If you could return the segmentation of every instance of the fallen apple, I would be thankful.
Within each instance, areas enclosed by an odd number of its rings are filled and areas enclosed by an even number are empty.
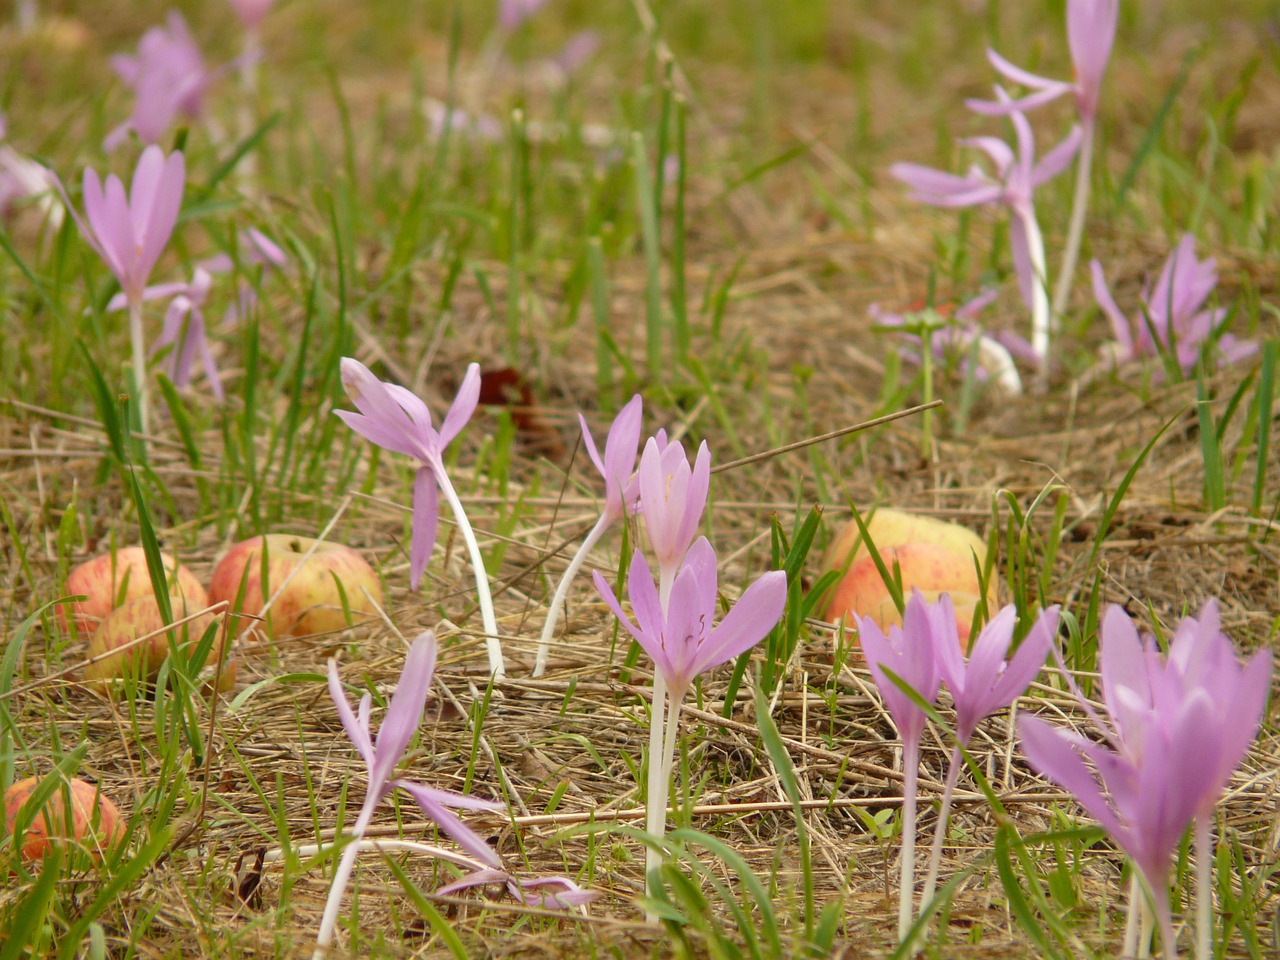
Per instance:
[[[143,679],[152,679],[170,652],[170,640],[156,598],[152,596],[143,596],[130,601],[110,612],[101,622],[90,641],[88,651],[90,661],[84,671],[84,680],[93,684],[118,679],[130,672]],[[201,611],[194,619],[173,627],[177,641],[189,653],[193,651],[211,624],[221,619],[221,615]],[[187,603],[179,595],[170,595],[173,619],[179,619],[202,610]],[[222,655],[226,631],[220,627],[205,663],[214,665]]]
[[[41,859],[55,843],[72,842],[98,860],[102,853],[120,840],[124,831],[119,811],[115,804],[100,792],[99,787],[73,777],[53,792],[43,809],[35,815],[21,843],[21,856],[27,860]],[[6,836],[14,832],[19,811],[41,782],[39,778],[32,777],[13,783],[5,794]],[[68,794],[71,799],[70,833],[65,801]]]
[[[928,601],[935,601],[943,593],[950,594],[954,605],[960,644],[967,652],[973,616],[982,593],[974,558],[935,544],[915,542],[880,550],[881,559],[891,572],[896,564],[900,573],[904,598],[917,588]],[[826,619],[834,621],[851,614],[869,617],[885,631],[892,625],[902,625],[901,616],[873,558],[869,554],[856,559],[832,593],[828,603]],[[987,591],[988,610],[995,611],[996,605],[994,581]]]
[[[357,551],[344,545],[284,534],[270,534],[245,540],[232,547],[215,567],[210,584],[209,596],[212,603],[226,600],[230,610],[252,617],[264,617],[261,627],[273,638],[316,634],[345,629],[348,625],[343,596],[354,623],[376,616],[384,595],[377,574]],[[264,606],[278,592],[264,616]],[[264,581],[263,548],[267,558]]]
[[[141,546],[130,546],[96,557],[77,566],[69,574],[66,586],[69,595],[86,595],[86,600],[58,606],[56,616],[64,629],[69,627],[75,635],[91,635],[103,619],[118,606],[138,598],[152,596],[153,592],[144,551]],[[187,567],[179,564],[173,557],[162,553],[161,558],[168,577],[170,592],[184,599],[191,610],[208,606],[205,589]]]
[[[870,539],[878,551],[882,552],[909,543],[930,543],[963,555],[972,567],[972,556],[976,555],[979,564],[985,563],[986,543],[979,535],[966,527],[934,518],[881,506],[865,521]],[[822,570],[843,569],[852,551],[854,561],[864,550],[857,521],[850,520],[828,548],[822,563]]]

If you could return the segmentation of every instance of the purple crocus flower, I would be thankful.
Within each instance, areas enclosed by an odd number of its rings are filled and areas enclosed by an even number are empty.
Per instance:
[[[1101,728],[1107,742],[1101,744],[1033,717],[1022,717],[1018,726],[1026,758],[1040,773],[1069,790],[1132,859],[1146,881],[1154,901],[1167,955],[1176,954],[1167,888],[1172,858],[1191,820],[1197,819],[1197,899],[1201,905],[1199,928],[1202,956],[1208,933],[1208,873],[1212,859],[1208,833],[1208,818],[1256,733],[1265,708],[1271,673],[1271,653],[1263,649],[1241,667],[1229,642],[1220,632],[1217,605],[1211,600],[1198,619],[1187,618],[1180,624],[1166,656],[1150,636],[1142,638],[1122,608],[1110,607],[1102,623],[1100,649],[1103,690],[1109,721]]]
[[[986,625],[973,643],[967,660],[961,655],[953,615],[948,620],[941,617],[944,630],[949,630],[956,642],[948,643],[945,636],[940,639],[937,647],[939,672],[951,695],[957,715],[956,728],[957,739],[962,743],[968,743],[983,718],[1008,706],[1024,692],[1043,666],[1057,631],[1059,608],[1054,606],[1042,611],[1012,657],[1006,657],[1012,641],[1017,618],[1016,607],[1009,605],[1000,610]],[[950,598],[944,595],[945,604],[950,608]]]
[[[205,96],[218,73],[209,70],[181,14],[171,10],[166,25],[148,29],[140,40],[137,56],[119,55],[111,59],[113,70],[135,94],[134,112],[129,121],[108,135],[104,148],[111,151],[132,130],[144,143],[155,144],[162,138],[180,115],[196,121],[203,115]]]
[[[545,4],[548,0],[499,0],[499,25],[501,29],[508,32],[513,31],[530,18]]]
[[[256,31],[264,18],[274,4],[275,0],[229,0],[234,12],[247,30]]]
[[[899,330],[908,343],[919,346],[919,351],[904,350],[903,356],[911,362],[923,364],[923,351],[926,331],[933,358],[943,360],[954,356],[958,361],[962,372],[969,373],[971,363],[973,374],[978,381],[992,381],[1008,394],[1016,396],[1022,394],[1022,383],[1010,350],[995,336],[986,334],[976,321],[977,316],[997,298],[998,290],[988,290],[961,305],[948,315],[944,310],[929,307],[900,313],[884,312],[877,303],[869,306],[868,313],[874,325],[893,330]]]
[[[707,502],[710,479],[710,453],[705,441],[699,446],[694,465],[690,466],[682,444],[678,441],[667,443],[664,435],[650,438],[643,451],[638,476],[640,503],[649,540],[659,566],[662,605],[665,610],[675,575],[692,543]]]
[[[1145,288],[1141,295],[1141,312],[1131,321],[1124,316],[1111,295],[1100,262],[1092,260],[1091,269],[1095,299],[1110,321],[1115,338],[1114,356],[1120,363],[1163,354],[1170,356],[1185,376],[1193,371],[1204,344],[1217,336],[1217,349],[1222,363],[1232,363],[1252,355],[1258,347],[1255,343],[1239,340],[1228,334],[1219,334],[1229,314],[1225,308],[1208,309],[1204,305],[1216,286],[1217,276],[1215,261],[1211,258],[1201,261],[1196,257],[1194,237],[1189,233],[1184,236],[1166,261],[1154,286]]]
[[[554,594],[536,653],[533,677],[540,677],[545,671],[549,646],[570,586],[590,551],[613,524],[635,509],[639,494],[638,481],[634,469],[642,422],[642,397],[637,394],[621,410],[610,426],[602,459],[584,417],[579,415],[585,447],[592,462],[604,480],[606,493],[605,506],[599,519],[588,533],[566,569]]]
[[[500,680],[504,674],[502,652],[483,557],[461,502],[448,477],[442,453],[473,415],[479,399],[481,377],[478,364],[470,363],[457,396],[437,432],[426,404],[403,386],[381,382],[358,360],[343,357],[340,369],[344,388],[359,412],[336,411],[337,415],[360,435],[383,448],[415,458],[420,465],[415,482],[410,559],[410,586],[416,590],[434,547],[438,520],[438,490],[443,493],[452,508],[473,564],[491,671]]]
[[[664,836],[668,793],[677,739],[679,714],[684,696],[695,677],[746,652],[774,627],[785,607],[787,591],[786,573],[778,571],[767,572],[748,588],[719,625],[712,627],[717,607],[716,557],[706,538],[700,538],[689,549],[674,579],[668,598],[661,598],[646,561],[638,550],[633,556],[628,577],[628,594],[637,622],[629,620],[615,595],[598,571],[593,575],[596,588],[616,617],[655,662],[646,801],[646,831],[657,842]],[[646,889],[650,891],[663,856],[655,846],[646,846]]]
[[[180,210],[185,184],[185,167],[183,153],[176,151],[167,157],[159,147],[152,145],[144,150],[136,167],[129,194],[115,175],[109,175],[104,186],[95,170],[84,171],[83,192],[85,219],[79,216],[56,175],[51,176],[86,240],[103,260],[119,282],[129,309],[133,367],[139,395],[139,410],[142,429],[146,433],[148,417],[148,395],[142,322],[142,304],[148,279],[170,238]]]
[[[365,799],[333,879],[317,939],[317,957],[331,943],[341,902],[364,834],[379,803],[396,788],[406,790],[442,831],[489,868],[501,868],[501,863],[493,849],[448,808],[498,811],[503,805],[394,778],[394,773],[419,725],[436,663],[437,646],[434,634],[428,631],[418,636],[409,649],[402,672],[375,740],[370,727],[371,697],[367,692],[353,712],[343,690],[335,660],[328,661],[328,689],[348,736],[367,765],[368,777]]]
[[[55,228],[61,225],[62,209],[56,203],[52,194],[47,172],[41,165],[17,152],[3,142],[8,131],[4,114],[0,111],[0,218],[7,217],[16,202],[38,197],[40,206]]]
[[[958,648],[955,620],[949,597],[930,605],[916,589],[904,607],[902,627],[891,626],[887,637],[871,617],[858,617],[858,638],[874,681],[903,742],[903,774],[902,855],[899,898],[898,937],[904,940],[911,925],[914,873],[919,757],[920,742],[927,718],[926,713],[886,674],[886,668],[927,703],[933,703],[938,695],[940,683],[938,647],[947,642]]]
[[[988,49],[988,57],[995,69],[1009,80],[1035,92],[1025,97],[1006,102],[975,100],[966,101],[968,107],[976,112],[992,115],[1006,115],[1014,111],[1027,111],[1052,101],[1068,93],[1073,93],[1082,123],[1092,123],[1096,115],[1102,80],[1110,58],[1117,26],[1119,0],[1068,0],[1066,11],[1068,43],[1075,71],[1075,82],[1058,81],[1033,74],[1014,65],[993,50]]]
[[[965,139],[960,143],[977,148],[988,156],[996,170],[993,178],[975,166],[962,176],[911,163],[896,163],[891,168],[891,174],[911,188],[913,199],[936,206],[957,208],[993,204],[1007,206],[1011,213],[1011,247],[1015,269],[1024,299],[1033,312],[1033,346],[1041,363],[1046,362],[1049,336],[1049,311],[1043,238],[1035,214],[1033,198],[1034,189],[1066,170],[1079,145],[1082,133],[1078,126],[1040,161],[1035,160],[1034,139],[1030,125],[1022,113],[1011,113],[1016,136],[1016,151],[997,138],[985,136]]]
[[[668,608],[664,611],[648,564],[640,550],[633,554],[628,577],[628,594],[637,622],[628,619],[615,595],[598,571],[593,574],[596,588],[615,615],[651,658],[675,698],[680,699],[696,676],[733,659],[759,642],[780,618],[786,598],[786,574],[779,570],[766,573],[750,586],[718,626],[711,626],[716,614],[717,580],[715,552],[705,537],[700,537],[689,549],[673,585]]]
[[[437,890],[436,896],[449,896],[470,888],[502,882],[513,897],[531,907],[543,909],[564,909],[583,905],[598,898],[598,892],[586,890],[570,878],[563,876],[553,876],[522,880],[500,869],[486,869],[471,873]]]
[[[129,304],[140,302],[150,274],[169,240],[180,210],[185,183],[185,169],[183,153],[176,151],[167,157],[159,147],[149,146],[140,156],[128,195],[120,179],[113,174],[108,176],[104,185],[95,170],[85,169],[83,191],[85,219],[81,219],[68,199],[67,205],[75,217],[86,240],[117,278]]]
[[[1005,606],[988,622],[972,645],[967,662],[961,653],[951,598],[944,593],[936,605],[941,608],[936,651],[939,672],[951,695],[956,712],[956,744],[951,755],[921,903],[926,910],[934,894],[943,845],[946,836],[954,789],[962,762],[962,746],[969,742],[983,718],[1010,705],[1021,696],[1043,667],[1058,628],[1059,608],[1054,606],[1042,611],[1012,657],[1006,656],[1012,643],[1017,616],[1014,605]]]

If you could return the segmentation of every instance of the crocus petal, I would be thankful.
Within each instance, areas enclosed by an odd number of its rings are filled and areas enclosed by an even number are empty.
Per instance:
[[[376,761],[370,776],[371,784],[383,785],[387,783],[407,748],[420,722],[436,660],[436,642],[434,633],[427,631],[420,634],[410,647],[399,679],[378,732],[374,746]]]
[[[1043,668],[1058,630],[1060,608],[1056,604],[1041,611],[1030,631],[1023,639],[1017,650],[1006,666],[996,685],[1001,706],[1009,704],[1023,693]]]
[[[479,399],[481,383],[480,366],[476,363],[471,363],[467,369],[457,395],[445,417],[439,432],[439,446],[441,450],[449,444],[467,424],[474,413]]]
[[[185,182],[185,161],[182,152],[175,151],[166,160],[158,147],[149,147],[143,156],[144,162],[148,153],[154,150],[161,163],[156,180],[150,189],[144,188],[138,197],[140,181],[145,184],[142,160],[134,176],[133,195],[134,208],[132,212],[139,260],[137,267],[138,282],[144,285],[170,238],[180,212]],[[147,176],[153,175],[153,171],[147,171]]]
[[[340,363],[341,378],[345,390],[361,414],[353,414],[347,411],[336,411],[337,415],[355,431],[379,446],[422,460],[434,453],[429,442],[435,436],[425,406],[418,402],[422,409],[413,408],[420,419],[416,421],[391,392],[388,385],[381,381],[358,360],[344,357]]]
[[[598,571],[593,571],[593,582],[599,594],[622,625],[642,647],[647,650],[649,641],[647,633],[637,628],[626,615],[612,589]]]
[[[1096,112],[1101,83],[1111,54],[1118,21],[1118,0],[1068,0],[1067,19],[1068,42],[1079,85],[1078,108],[1082,118],[1091,118]]]
[[[784,612],[787,595],[787,579],[784,571],[769,571],[751,584],[698,651],[692,668],[695,676],[736,658],[762,640],[776,624]]]
[[[599,453],[584,415],[580,411],[578,415],[584,444],[589,458],[603,478],[608,479],[608,471]]]
[[[1034,288],[1038,281],[1030,249],[1030,237],[1026,220],[1023,216],[1016,214],[1010,218],[1010,246],[1015,274],[1023,300],[1029,309],[1033,309],[1034,297]]]
[[[492,847],[471,828],[445,806],[440,797],[443,792],[429,789],[410,781],[396,780],[394,786],[409,793],[425,814],[448,836],[463,849],[482,862],[499,869],[502,862]],[[451,806],[462,806],[449,800]]]
[[[336,660],[330,659],[328,663],[328,688],[338,714],[349,739],[365,761],[370,771],[374,768],[375,754],[367,723],[362,725],[351,709],[340,679]]]
[[[438,520],[438,488],[435,473],[431,467],[423,466],[417,471],[415,479],[410,558],[410,588],[416,591],[427,566],[436,541]]]
[[[1008,605],[1003,608],[987,623],[971,646],[963,692],[990,692],[1000,674],[1008,649],[1011,644],[1017,617],[1016,607]]]
[[[1134,355],[1134,344],[1129,322],[1117,306],[1110,292],[1100,262],[1094,258],[1090,264],[1092,287],[1096,302],[1111,322],[1114,339],[1119,343],[1125,359],[1131,359]]]
[[[1015,83],[1032,89],[1041,91],[1056,90],[1058,95],[1070,89],[1070,84],[1037,75],[1018,67],[1009,61],[992,48],[987,48],[987,58],[996,71]]]
[[[1073,127],[1067,136],[1044,156],[1035,166],[1031,176],[1031,186],[1037,187],[1062,173],[1068,168],[1079,149],[1083,138],[1083,129],[1078,125]]]
[[[684,549],[692,542],[705,510],[708,498],[710,478],[710,451],[704,440],[699,447],[682,503],[680,521],[677,531],[677,543]]]
[[[509,879],[507,885],[509,892],[528,906],[544,909],[568,909],[591,902],[599,897],[599,892],[585,890],[569,878],[561,876],[551,876],[524,881],[513,878]]]
[[[1017,728],[1023,754],[1030,765],[1042,776],[1068,790],[1086,811],[1106,829],[1113,837],[1124,832],[1112,808],[1103,795],[1093,774],[1085,764],[1078,743],[1063,731],[1038,718],[1024,714],[1018,717]]]
[[[654,582],[651,570],[642,552],[637,549],[633,554],[628,573],[628,596],[641,632],[654,636],[659,636],[666,630],[666,616],[663,610],[658,590]]]

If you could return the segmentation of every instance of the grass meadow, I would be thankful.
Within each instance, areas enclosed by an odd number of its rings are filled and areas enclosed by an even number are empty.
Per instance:
[[[186,281],[197,263],[224,254],[204,311],[223,401],[202,369],[175,387],[165,350],[149,360],[150,424],[141,435],[127,312],[107,308],[121,286],[57,201],[16,200],[0,224],[0,782],[52,774],[89,779],[121,807],[126,837],[104,855],[24,863],[13,840],[0,838],[0,957],[309,957],[344,837],[363,801],[366,775],[325,686],[331,657],[352,699],[368,691],[378,723],[416,634],[434,629],[440,657],[423,721],[400,767],[414,781],[501,803],[462,817],[518,876],[564,875],[600,895],[582,910],[529,907],[495,885],[439,896],[460,870],[412,846],[450,843],[405,795],[385,799],[365,836],[396,843],[359,855],[330,957],[910,957],[895,931],[903,797],[902,745],[850,631],[822,619],[822,553],[854,514],[892,506],[963,524],[988,541],[987,577],[1023,617],[1061,605],[1060,652],[1085,695],[1099,701],[1099,624],[1112,603],[1164,637],[1212,597],[1241,655],[1277,644],[1279,551],[1276,363],[1280,316],[1280,9],[1273,1],[1124,3],[1101,93],[1082,258],[1043,369],[1018,360],[1024,391],[1009,395],[969,351],[933,353],[875,318],[925,306],[935,318],[990,288],[982,329],[1029,335],[1004,208],[943,209],[913,201],[888,168],[907,161],[962,173],[976,158],[957,138],[1009,135],[1009,122],[965,109],[997,81],[986,48],[1047,77],[1071,77],[1063,0],[928,0],[894,5],[853,0],[553,0],[509,30],[492,2],[281,0],[262,19],[256,58],[228,2],[177,3],[213,75],[199,117],[179,117],[157,142],[185,154],[186,187],[178,222],[150,282]],[[722,610],[767,569],[788,571],[787,612],[755,650],[693,682],[680,721],[661,883],[646,900],[644,834],[653,666],[592,588],[589,570],[621,585],[644,528],[634,516],[602,538],[573,586],[542,677],[531,674],[551,596],[576,545],[601,513],[603,486],[580,440],[579,411],[598,438],[635,393],[644,396],[644,430],[710,446],[715,470],[702,529],[718,551]],[[1029,711],[1086,730],[1086,719],[1052,660],[1023,697],[978,728],[947,836],[940,891],[916,946],[926,958],[1108,957],[1121,955],[1133,865],[1065,790],[1035,775],[1018,751],[1014,715]],[[85,683],[86,645],[55,616],[73,566],[104,552],[150,542],[205,580],[232,543],[264,532],[323,538],[357,548],[378,573],[386,615],[313,636],[238,636],[233,680],[216,695],[190,659],[173,657],[156,682]],[[135,102],[110,63],[166,17],[169,4],[39,0],[33,25],[0,7],[0,98],[6,146],[56,172],[79,210],[85,167],[129,177],[144,145],[132,134],[103,149]],[[485,373],[478,411],[443,456],[479,540],[508,671],[491,682],[469,554],[447,508],[420,587],[409,589],[415,462],[363,440],[334,414],[353,409],[338,374],[341,357],[354,357],[444,415],[472,361]],[[1280,730],[1273,707],[1217,809],[1210,957],[1273,958],[1280,949]],[[1237,362],[1108,361],[1111,328],[1090,287],[1095,257],[1126,316],[1185,233],[1219,271],[1211,301],[1233,337],[1258,348]],[[953,714],[944,696],[921,746],[920,825],[927,848],[942,791]],[[1034,191],[1049,266],[1058,267],[1073,200],[1074,168]],[[1183,838],[1169,878],[1179,953],[1196,944],[1193,845]],[[1069,97],[1028,114],[1042,155],[1074,122]],[[251,227],[284,251],[281,268],[249,256]],[[942,405],[816,443],[801,442],[936,401]],[[159,338],[166,302],[142,311],[148,344]]]

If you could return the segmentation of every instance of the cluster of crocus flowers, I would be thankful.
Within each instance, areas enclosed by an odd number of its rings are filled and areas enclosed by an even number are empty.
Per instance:
[[[136,167],[128,194],[120,178],[109,175],[104,185],[95,170],[85,169],[82,193],[86,216],[81,218],[63,191],[64,200],[75,218],[85,239],[104,261],[119,283],[129,312],[134,377],[138,394],[138,407],[142,429],[146,433],[148,420],[148,398],[142,309],[149,277],[168,243],[179,214],[185,185],[185,163],[181,151],[167,155],[154,144],[144,150]]]
[[[590,552],[608,530],[635,509],[639,494],[638,480],[634,471],[642,425],[643,406],[641,396],[636,394],[622,409],[609,428],[602,458],[584,417],[579,416],[584,443],[591,461],[603,478],[605,486],[605,506],[597,522],[586,535],[559,582],[549,609],[535,657],[534,677],[540,677],[545,672],[550,643],[570,587]]]
[[[443,493],[453,512],[473,565],[491,675],[499,680],[506,674],[489,584],[480,548],[461,501],[448,476],[444,462],[444,450],[468,423],[478,404],[481,378],[478,364],[469,364],[456,398],[437,431],[427,405],[406,388],[381,381],[359,361],[344,357],[340,364],[342,385],[359,412],[337,411],[337,415],[361,436],[381,447],[415,458],[420,465],[415,479],[410,557],[410,587],[416,590],[435,546],[438,520],[438,491]]]
[[[1038,772],[1067,789],[1133,861],[1151,897],[1167,958],[1177,954],[1168,889],[1172,860],[1186,830],[1195,820],[1198,918],[1197,957],[1210,958],[1210,874],[1213,854],[1209,829],[1212,812],[1256,734],[1265,708],[1271,677],[1271,651],[1261,650],[1241,665],[1229,639],[1221,632],[1217,602],[1209,601],[1198,618],[1184,618],[1164,652],[1152,636],[1142,637],[1121,607],[1111,607],[1103,619],[1099,651],[1107,720],[1097,717],[1082,696],[1080,702],[1104,739],[1102,743],[1035,717],[1022,716],[1018,729],[1025,757]],[[1130,934],[1125,953],[1132,956],[1134,934]]]
[[[913,347],[918,345],[919,350],[904,350],[904,358],[923,366],[928,375],[932,360],[955,359],[963,372],[972,374],[976,380],[993,382],[1008,395],[1016,396],[1022,393],[1022,381],[1009,348],[994,336],[985,334],[976,319],[997,298],[998,290],[988,290],[955,308],[921,307],[898,313],[886,311],[874,303],[868,310],[869,317],[876,326],[899,332]]]
[[[152,285],[145,288],[142,301],[170,298],[160,336],[152,343],[152,356],[170,346],[167,374],[176,387],[185,387],[190,383],[192,366],[198,356],[213,394],[222,402],[225,396],[208,341],[204,313],[216,274],[231,270],[235,264],[227,254],[219,254],[196,264],[190,281]],[[245,265],[262,265],[283,268],[287,261],[284,252],[260,231],[250,228],[247,232],[247,254],[244,259]],[[256,295],[251,285],[243,283],[224,316],[224,327],[252,309]],[[128,303],[123,294],[117,294],[107,305],[107,311],[123,309]]]
[[[667,805],[682,702],[696,677],[741,655],[763,639],[781,617],[786,603],[787,581],[784,571],[763,573],[747,590],[719,624],[715,625],[718,579],[716,554],[704,536],[694,540],[709,493],[710,455],[704,442],[692,467],[680,442],[668,442],[663,432],[647,441],[637,476],[640,510],[659,569],[657,585],[643,551],[634,552],[628,573],[627,594],[636,622],[628,618],[615,594],[598,571],[593,574],[596,589],[620,622],[654,662],[646,803],[646,829],[653,842],[646,848],[646,889],[651,892],[663,857],[659,845],[665,833]]]
[[[332,941],[341,905],[358,854],[365,846],[362,839],[380,802],[397,789],[410,795],[425,815],[469,856],[447,858],[474,868],[471,873],[440,891],[445,894],[480,884],[505,882],[512,895],[534,907],[567,907],[586,903],[595,896],[564,876],[521,881],[506,871],[492,847],[461,820],[452,810],[503,811],[503,804],[431,787],[394,776],[420,722],[436,664],[437,644],[433,632],[423,632],[410,646],[402,672],[375,739],[371,731],[371,696],[366,692],[354,712],[346,698],[336,661],[328,661],[328,688],[346,733],[366,764],[368,776],[365,798],[345,844],[333,878],[317,938],[316,959],[321,958]]]
[[[973,644],[967,662],[962,654],[954,610],[948,594],[931,603],[915,590],[904,606],[902,626],[890,626],[887,636],[870,617],[858,617],[858,635],[869,669],[903,743],[903,778],[902,853],[899,899],[898,936],[903,941],[911,928],[913,911],[917,792],[920,745],[928,715],[904,689],[908,688],[926,703],[934,704],[945,680],[957,714],[956,744],[951,757],[922,903],[926,909],[933,895],[954,790],[964,749],[984,717],[1007,706],[1022,695],[1043,666],[1057,628],[1057,608],[1043,611],[1012,657],[1007,657],[1016,624],[1016,609],[1008,605],[989,621]]]
[[[992,115],[1001,115],[1032,110],[1068,94],[1074,95],[1081,133],[1072,210],[1067,239],[1052,304],[1053,316],[1061,315],[1067,304],[1078,260],[1090,190],[1091,166],[1102,80],[1111,56],[1117,25],[1119,0],[1067,0],[1066,15],[1068,46],[1075,73],[1075,82],[1060,81],[1036,75],[1017,67],[993,50],[987,52],[994,69],[1011,82],[1022,86],[1033,92],[1018,99],[998,98],[994,101],[970,100],[967,105],[976,112]]]
[[[111,59],[113,70],[134,93],[135,103],[131,119],[108,135],[104,147],[109,150],[121,143],[130,131],[146,144],[157,144],[180,116],[197,121],[204,115],[206,93],[218,74],[208,68],[185,21],[177,11],[169,12],[165,26],[152,27],[142,35],[136,55],[119,55]]]
[[[1167,259],[1154,286],[1149,286],[1142,291],[1140,313],[1131,321],[1121,312],[1110,292],[1101,264],[1096,260],[1091,262],[1093,289],[1098,304],[1111,323],[1114,339],[1111,355],[1118,364],[1163,355],[1186,376],[1192,372],[1206,344],[1216,339],[1217,354],[1223,363],[1232,363],[1256,353],[1257,345],[1220,332],[1228,317],[1226,308],[1207,308],[1206,303],[1216,287],[1217,271],[1214,259],[1198,260],[1193,235],[1185,234]]]

